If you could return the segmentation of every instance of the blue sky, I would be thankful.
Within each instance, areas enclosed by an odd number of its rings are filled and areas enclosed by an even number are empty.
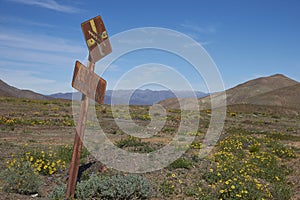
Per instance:
[[[130,29],[144,27],[159,27],[171,29],[188,35],[203,46],[216,64],[226,87],[229,88],[248,80],[258,77],[281,73],[300,82],[300,1],[294,0],[283,1],[279,0],[218,0],[160,1],[159,0],[145,1],[138,0],[118,1],[39,0],[0,0],[0,79],[18,88],[30,89],[40,93],[47,94],[72,91],[71,84],[75,60],[85,61],[88,51],[81,30],[80,23],[101,14],[106,26],[109,37]],[[125,73],[136,66],[154,62],[173,67],[179,72],[184,74],[195,90],[206,90],[204,83],[199,77],[195,76],[191,66],[174,56],[162,52],[149,50],[132,53],[123,57],[112,65],[103,76],[107,81],[108,89],[112,89],[117,80]],[[183,89],[174,82],[174,88]],[[118,45],[112,48],[117,49]]]

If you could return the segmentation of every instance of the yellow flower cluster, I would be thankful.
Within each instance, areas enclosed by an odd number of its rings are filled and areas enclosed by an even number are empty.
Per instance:
[[[23,119],[19,118],[10,117],[6,117],[0,116],[0,125],[14,126],[16,124],[23,123],[24,121]]]
[[[10,126],[21,125],[28,125],[32,126],[41,125],[46,125],[65,126],[74,126],[74,121],[72,118],[68,117],[61,118],[55,119],[48,119],[32,118],[24,119],[21,117],[8,117],[0,116],[0,125]],[[37,116],[36,114],[35,112],[35,116]]]
[[[269,199],[273,197],[270,190],[271,184],[282,180],[283,174],[278,163],[279,160],[277,151],[289,152],[289,149],[281,150],[282,146],[277,143],[277,145],[272,145],[273,140],[266,141],[266,139],[257,139],[248,135],[230,135],[218,143],[218,151],[213,154],[211,158],[215,166],[211,166],[206,172],[204,177],[210,186],[212,190],[219,194],[219,199],[239,199],[260,198]],[[295,152],[291,150],[290,154],[286,153],[284,155],[291,155]]]
[[[234,112],[230,112],[229,115],[232,117],[236,117],[237,115],[238,114]]]
[[[195,149],[201,149],[203,147],[203,143],[201,142],[193,142],[190,146],[190,148]]]
[[[47,152],[43,151],[39,152],[34,152],[33,154],[30,152],[26,152],[25,156],[26,160],[30,162],[32,165],[32,167],[40,173],[47,175],[49,174],[50,175],[54,173],[59,169],[67,168],[66,167],[66,163],[60,159],[57,159],[56,157],[56,153],[51,150],[50,150]]]
[[[8,168],[12,168],[21,167],[22,163],[26,162],[30,163],[30,164],[36,173],[40,173],[46,175],[51,175],[60,169],[62,169],[66,168],[66,162],[56,158],[56,153],[51,150],[51,149],[47,152],[43,151],[37,152],[27,152],[21,156],[19,157],[14,157],[14,155],[12,155],[12,159],[8,160],[6,163]]]
[[[175,173],[170,173],[172,174],[167,174],[167,175],[166,179],[164,179],[160,186],[160,190],[165,196],[169,196],[175,193],[179,193],[183,191],[184,191],[184,189],[185,185],[183,180],[179,178],[177,174]]]
[[[270,145],[272,149],[272,153],[276,154],[278,157],[283,158],[296,158],[296,154],[294,150],[293,150],[289,147],[283,144],[279,143],[275,141],[272,141],[268,144]]]

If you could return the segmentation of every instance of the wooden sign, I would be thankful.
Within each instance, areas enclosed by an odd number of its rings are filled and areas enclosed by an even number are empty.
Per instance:
[[[93,72],[89,71],[85,66],[78,61],[76,61],[75,66],[72,83],[72,87],[78,90],[82,93],[84,94],[91,99],[94,99],[97,103],[102,104],[104,103],[104,99],[106,87],[106,81],[97,75]]]
[[[81,24],[82,30],[90,53],[90,57],[91,61],[95,63],[96,62],[105,56],[112,52],[112,50],[108,37],[104,24],[102,20],[101,16],[98,16],[85,22]]]
[[[72,83],[72,86],[81,92],[82,92],[82,98],[80,108],[80,110],[75,136],[72,157],[70,165],[68,182],[66,190],[66,199],[74,198],[77,180],[80,161],[80,156],[82,149],[84,134],[85,127],[87,116],[88,109],[89,105],[89,99],[93,99],[101,105],[104,101],[105,92],[106,86],[106,81],[94,73],[95,62],[99,60],[110,53],[111,53],[112,49],[108,39],[107,33],[102,20],[100,16],[98,16],[81,24],[84,35],[87,45],[89,49],[89,61],[87,67],[86,67],[78,61],[76,61],[75,66]]]

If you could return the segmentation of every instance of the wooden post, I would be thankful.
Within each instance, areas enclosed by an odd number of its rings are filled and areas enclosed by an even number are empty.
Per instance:
[[[85,127],[86,122],[87,118],[87,114],[89,105],[89,99],[91,98],[100,104],[104,104],[104,98],[106,86],[106,81],[94,73],[95,63],[102,58],[112,52],[112,50],[105,27],[102,20],[101,16],[96,16],[96,17],[85,22],[81,24],[82,29],[89,51],[89,59],[88,63],[87,68],[78,61],[76,61],[73,79],[72,86],[82,92],[82,98],[80,108],[80,112],[76,129],[71,164],[70,162],[69,177],[66,192],[66,198],[74,197],[80,161],[80,156],[82,149]]]
[[[86,122],[88,109],[89,105],[89,98],[84,94],[82,94],[82,96],[80,108],[80,112],[76,129],[73,149],[72,158],[70,165],[68,182],[66,192],[66,198],[74,197],[79,167],[80,161],[80,157],[82,149],[83,142],[82,142],[84,135],[85,126]],[[89,61],[87,67],[91,75],[93,72],[95,67],[95,63]]]

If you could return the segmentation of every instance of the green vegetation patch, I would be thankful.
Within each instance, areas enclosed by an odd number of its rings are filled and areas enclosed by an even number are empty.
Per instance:
[[[115,175],[110,177],[106,176],[106,177],[91,176],[88,180],[78,183],[76,189],[75,194],[77,199],[111,199],[127,200],[128,199],[150,199],[152,194],[153,190],[151,183],[145,178],[141,176],[131,174],[126,176],[122,175]],[[48,197],[51,199],[56,200],[65,199],[65,193],[66,187],[64,184],[63,186],[57,187],[54,190]]]

